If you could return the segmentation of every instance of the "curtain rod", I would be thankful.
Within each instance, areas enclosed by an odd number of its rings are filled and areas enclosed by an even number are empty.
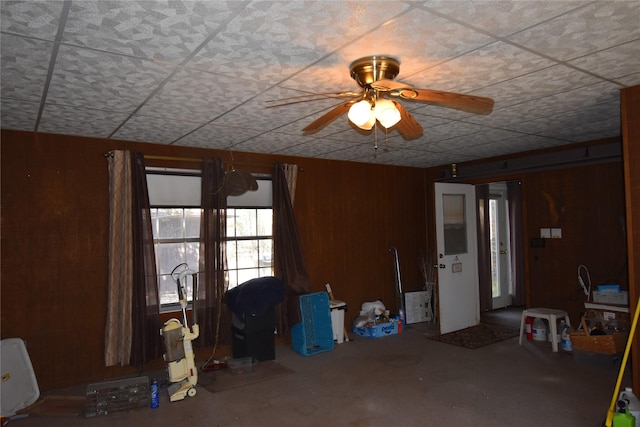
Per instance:
[[[163,156],[153,155],[144,155],[144,159],[157,160],[182,161],[191,162],[200,162],[204,159],[182,157]],[[260,167],[271,167],[268,165],[262,165],[246,163],[236,163],[232,161],[228,162],[224,162],[232,166],[239,165],[243,166]],[[105,153],[105,157],[109,157],[113,156],[113,151]],[[297,167],[300,172],[305,170],[301,167]]]

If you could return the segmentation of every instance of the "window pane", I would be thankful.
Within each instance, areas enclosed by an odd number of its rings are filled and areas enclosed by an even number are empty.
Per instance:
[[[227,219],[226,217],[227,225],[227,237],[235,237],[236,235],[235,229],[236,225],[236,210],[234,209],[227,209]]]
[[[449,255],[467,253],[466,219],[465,214],[465,195],[459,194],[443,194],[443,219],[444,225],[443,233],[445,250],[445,254]]]
[[[157,235],[158,237],[158,226],[157,222],[158,218],[158,209],[152,208],[150,208],[151,221],[152,225],[152,233],[155,239]]]
[[[183,209],[167,208],[166,209],[160,208],[158,211],[158,234],[157,238],[161,239],[174,238],[183,238],[183,233],[182,227],[183,225]]]
[[[273,263],[272,246],[272,240],[261,239],[259,242],[259,267],[271,267]]]
[[[159,276],[159,292],[160,304],[168,304],[178,302],[177,285],[169,275]]]
[[[237,263],[237,246],[236,241],[232,240],[233,241],[228,241],[226,246],[227,268],[230,270],[234,270],[238,268]]]
[[[189,239],[194,238],[199,238],[200,232],[200,219],[201,211],[198,207],[198,209],[185,209],[185,238]]]
[[[259,209],[257,212],[257,235],[262,236],[272,236],[272,226],[273,218],[272,209]]]
[[[185,261],[190,269],[194,271],[199,271],[199,242],[188,242],[185,244],[186,250],[186,254]]]
[[[250,240],[246,241],[237,241],[237,268],[249,268],[258,266],[258,240]]]
[[[257,217],[255,209],[236,209],[236,237],[252,236],[256,236],[257,224]]]
[[[184,243],[162,243],[156,245],[156,258],[158,262],[158,274],[170,274],[173,269],[178,265],[186,261],[185,252],[185,247]]]

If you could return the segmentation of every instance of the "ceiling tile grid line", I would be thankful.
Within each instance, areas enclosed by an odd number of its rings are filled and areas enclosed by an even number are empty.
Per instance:
[[[597,139],[619,136],[619,88],[640,84],[640,1],[475,0],[463,2],[442,0],[406,1],[140,1],[1,1],[0,124],[3,128],[200,147],[416,167],[427,167]],[[421,137],[405,140],[394,127],[387,132],[378,129],[378,150],[374,149],[377,132],[357,132],[344,114],[312,135],[304,136],[302,129],[346,100],[331,99],[266,109],[267,101],[304,94],[361,90],[349,74],[349,63],[367,55],[388,55],[399,59],[401,70],[395,80],[414,86],[431,98],[431,90],[450,92],[459,101],[465,93],[494,99],[493,113],[482,116],[450,108],[445,103],[400,101],[424,130]]]

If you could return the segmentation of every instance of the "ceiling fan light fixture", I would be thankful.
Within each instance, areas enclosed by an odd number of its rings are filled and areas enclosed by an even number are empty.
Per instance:
[[[381,99],[376,102],[375,109],[375,116],[382,126],[389,128],[393,126],[399,122],[401,117],[400,113],[393,102],[387,99]]]
[[[367,130],[372,128],[375,121],[375,116],[372,111],[372,107],[371,103],[367,100],[361,100],[351,106],[348,113],[348,117],[351,122],[360,128]]]

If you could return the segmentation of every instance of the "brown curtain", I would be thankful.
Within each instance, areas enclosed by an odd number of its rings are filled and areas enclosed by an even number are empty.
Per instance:
[[[159,301],[153,236],[145,167],[144,156],[139,153],[132,153],[132,192],[133,256],[133,276],[134,280],[133,293],[133,309],[132,313],[133,333],[132,342],[131,365],[138,366],[161,356],[163,350],[160,330],[162,326],[159,314]]]
[[[132,327],[131,320],[132,313],[133,263],[131,192],[131,157],[129,152],[117,150],[108,154],[110,212],[109,213],[109,261],[107,307],[107,314],[105,332],[105,366],[124,365],[129,364],[131,352]]]
[[[274,223],[273,234],[274,238],[275,276],[282,280],[285,286],[285,299],[279,306],[277,316],[277,330],[280,335],[287,336],[292,325],[300,321],[298,296],[309,292],[310,282],[301,249],[287,182],[282,164],[275,163],[272,176],[273,184],[273,201]]]
[[[221,303],[226,289],[225,271],[226,223],[226,196],[222,188],[224,177],[224,165],[220,159],[207,159],[203,161],[202,174],[200,247],[197,314],[200,331],[200,337],[194,342],[196,346],[203,347],[220,344],[227,344],[231,343],[229,320],[230,316],[226,315],[226,305]]]
[[[521,181],[509,181],[507,184],[509,225],[510,229],[511,267],[511,278],[513,286],[513,305],[522,306],[526,304],[525,286],[524,279],[524,245],[522,211],[522,190]]]
[[[492,289],[491,256],[490,224],[489,205],[489,184],[475,185],[476,195],[477,217],[477,239],[478,261],[479,296],[480,310],[485,311],[492,309]]]

